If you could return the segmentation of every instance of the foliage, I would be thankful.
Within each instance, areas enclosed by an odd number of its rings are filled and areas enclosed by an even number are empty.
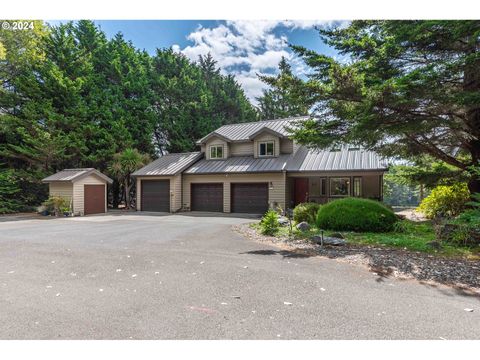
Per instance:
[[[134,181],[130,175],[135,171],[146,165],[150,161],[150,157],[146,154],[142,154],[136,149],[128,148],[123,151],[114,155],[109,170],[114,177],[122,184],[123,188],[125,203],[127,209],[131,207],[130,200],[130,193],[134,183]]]
[[[54,213],[56,217],[57,216],[64,212],[65,209],[69,209],[67,210],[70,211],[69,202],[66,198],[59,196],[49,196],[49,198],[43,202],[43,204],[50,213]]]
[[[16,181],[13,175],[13,170],[4,170],[0,169],[0,214],[16,212],[21,209],[21,204],[16,198],[18,194],[21,190]]]
[[[275,76],[259,76],[259,79],[271,87],[270,89],[264,90],[262,96],[257,98],[260,117],[265,120],[283,118],[295,116],[308,115],[309,106],[305,101],[305,97],[302,91],[303,87],[301,88],[302,80],[294,75],[289,64],[283,56],[279,64],[279,74]]]
[[[471,193],[480,192],[480,176],[469,169],[480,164],[480,107],[480,78],[477,71],[480,66],[480,21],[417,20],[413,21],[369,20],[365,21],[354,21],[345,27],[324,28],[319,30],[322,40],[337,50],[345,61],[317,53],[300,46],[293,46],[293,50],[302,57],[310,69],[310,77],[304,84],[305,92],[311,96],[305,100],[315,104],[314,114],[320,117],[304,122],[293,136],[299,143],[325,148],[345,143],[358,144],[384,155],[409,159],[427,156],[450,165],[460,171],[466,171],[469,176],[468,186]]]
[[[265,214],[260,222],[260,226],[261,232],[262,234],[271,236],[275,235],[278,231],[280,227],[280,225],[278,221],[278,216],[277,212],[272,209],[269,209]]]
[[[438,217],[454,217],[460,214],[465,208],[466,204],[469,200],[470,195],[466,184],[462,183],[460,183],[450,186],[440,185],[433,189],[429,196],[422,200],[418,210],[424,214],[427,218],[432,219]]]
[[[315,222],[316,216],[320,207],[320,204],[316,203],[301,203],[296,206],[293,211],[293,218],[296,223],[305,222],[306,222],[310,224],[314,224]]]
[[[317,214],[316,223],[317,227],[321,229],[341,231],[357,231],[384,232],[391,231],[397,219],[394,213],[389,209],[377,201],[367,199],[355,198],[345,198],[343,199],[335,200],[321,206]]]
[[[474,201],[468,202],[467,205],[472,207],[462,213],[453,220],[452,220],[447,223],[454,226],[452,233],[448,240],[465,246],[476,245],[480,245],[480,193],[473,194]]]

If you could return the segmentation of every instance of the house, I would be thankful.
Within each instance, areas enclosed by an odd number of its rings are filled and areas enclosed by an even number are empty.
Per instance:
[[[94,168],[76,168],[74,169],[65,169],[43,179],[42,182],[49,184],[49,196],[61,196],[66,199],[73,214],[76,215],[84,215],[102,213],[107,212],[107,184],[111,184],[114,181]]]
[[[347,147],[325,151],[310,149],[291,140],[287,128],[293,126],[307,117],[283,119],[225,125],[210,133],[196,142],[201,151],[197,152],[164,155],[131,175],[136,178],[137,188],[137,210],[174,212],[182,210],[246,213],[263,213],[269,208],[290,208],[299,203],[308,201],[322,203],[338,198],[352,196],[381,200],[383,191],[383,175],[387,168],[386,162],[375,153],[357,148]]]

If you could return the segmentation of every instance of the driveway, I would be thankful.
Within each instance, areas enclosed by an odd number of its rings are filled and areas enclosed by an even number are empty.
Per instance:
[[[252,220],[228,216],[204,216],[200,214],[157,216],[145,214],[56,219],[50,221],[28,220],[0,223],[0,339],[480,339],[480,297],[467,295],[450,288],[423,285],[417,282],[380,278],[362,267],[318,257],[303,257],[250,241],[232,231],[231,226]]]

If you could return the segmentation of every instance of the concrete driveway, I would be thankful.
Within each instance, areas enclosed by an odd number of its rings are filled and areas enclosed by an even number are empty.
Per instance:
[[[365,268],[318,257],[303,257],[247,240],[231,230],[232,225],[252,221],[247,219],[228,216],[175,215],[155,216],[133,214],[120,216],[113,215],[59,219],[49,221],[35,220],[4,222],[0,224],[0,339],[442,339],[480,339],[480,302],[478,297],[463,294],[451,288],[426,286],[416,282],[379,278]]]

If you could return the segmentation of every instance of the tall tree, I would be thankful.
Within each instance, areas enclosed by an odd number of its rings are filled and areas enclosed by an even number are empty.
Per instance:
[[[387,156],[400,156],[404,158],[413,158],[424,155],[440,160],[456,168],[470,173],[468,185],[471,192],[480,192],[480,177],[470,169],[480,162],[480,60],[480,21],[454,21],[421,20],[415,21],[354,21],[346,28],[320,29],[320,37],[349,61],[343,62],[296,45],[292,48],[311,67],[312,75],[305,85],[308,95],[307,101],[316,103],[316,113],[319,117],[303,124],[295,134],[295,138],[302,143],[326,148],[335,143],[358,143]]]
[[[285,57],[282,57],[278,67],[279,71],[278,75],[274,76],[259,76],[259,79],[271,87],[263,92],[262,96],[257,98],[260,117],[265,120],[307,115],[310,105],[306,100],[307,98],[303,92],[304,89],[302,80],[293,74],[292,70]]]

